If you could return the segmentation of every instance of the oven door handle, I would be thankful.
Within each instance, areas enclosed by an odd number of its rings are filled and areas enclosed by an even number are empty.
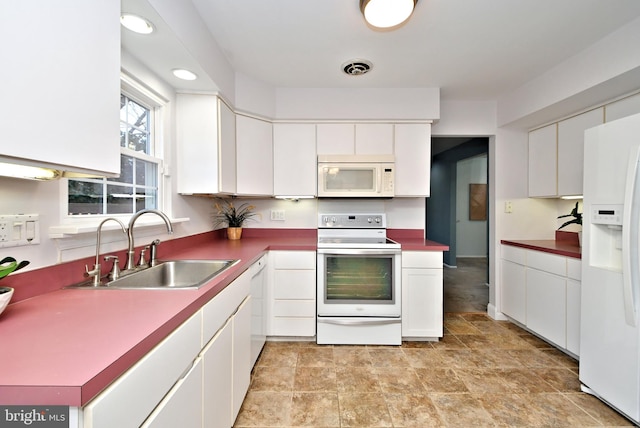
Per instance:
[[[383,325],[396,324],[401,322],[401,318],[377,319],[368,319],[364,318],[348,319],[326,319],[318,318],[318,323],[323,323],[327,324],[348,326],[369,325]]]
[[[318,254],[325,254],[348,255],[397,255],[401,254],[401,249],[350,249],[322,248],[318,248],[317,251]]]

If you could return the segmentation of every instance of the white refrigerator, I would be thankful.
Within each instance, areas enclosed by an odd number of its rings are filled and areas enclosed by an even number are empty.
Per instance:
[[[591,393],[607,403],[634,421],[640,424],[640,339],[639,314],[640,256],[639,252],[640,230],[640,181],[638,168],[640,159],[640,114],[613,121],[585,131],[581,306],[579,375],[583,391]]]

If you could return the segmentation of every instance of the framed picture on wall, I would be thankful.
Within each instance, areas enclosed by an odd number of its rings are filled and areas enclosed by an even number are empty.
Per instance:
[[[469,184],[469,221],[487,221],[487,184]]]

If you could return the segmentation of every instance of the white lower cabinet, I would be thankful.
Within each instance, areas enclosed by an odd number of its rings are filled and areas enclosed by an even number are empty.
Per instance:
[[[401,289],[402,309],[402,338],[409,339],[439,338],[443,336],[443,257],[441,252],[403,251],[402,256],[402,285]]]
[[[316,321],[316,251],[270,251],[269,269],[270,273],[268,329],[268,336],[299,337],[315,337]]]
[[[132,428],[141,426],[159,428],[187,427],[228,428],[233,425],[249,387],[252,366],[251,353],[251,324],[252,318],[250,289],[251,273],[251,268],[237,278],[106,389],[83,408],[80,413],[82,428]]]
[[[141,426],[143,428],[173,428],[177,427],[186,428],[199,428],[203,426],[202,412],[203,408],[203,402],[200,398],[202,392],[203,380],[203,366],[201,358],[197,358],[189,371],[179,380],[147,419]]]
[[[543,338],[561,348],[577,356],[579,355],[580,318],[580,279],[581,261],[574,258],[506,245],[502,245],[501,275],[501,312]]]
[[[203,407],[203,426],[209,428],[228,428],[233,425],[232,408],[232,369],[233,365],[231,352],[233,340],[233,334],[231,320],[228,320],[205,347],[202,353],[203,365],[203,403],[207,403]]]
[[[560,347],[566,348],[566,278],[536,269],[526,268],[526,326]]]
[[[252,368],[251,359],[251,297],[248,296],[233,316],[232,320],[233,334],[232,357],[232,419],[235,421],[249,387],[250,381],[250,373]]]

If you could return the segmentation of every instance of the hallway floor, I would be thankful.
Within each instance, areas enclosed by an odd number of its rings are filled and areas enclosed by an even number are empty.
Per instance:
[[[493,320],[480,313],[454,314],[445,315],[445,338],[439,342],[407,342],[400,346],[337,346],[317,345],[311,342],[268,342],[254,370],[250,389],[234,427],[510,427],[611,427],[634,426],[594,397],[580,392],[576,361],[510,322]]]
[[[451,268],[445,267],[443,271],[444,295],[444,311],[460,313],[463,312],[486,312],[489,299],[489,287],[487,286],[488,276],[487,257],[468,258],[459,256],[456,260],[456,268]]]

